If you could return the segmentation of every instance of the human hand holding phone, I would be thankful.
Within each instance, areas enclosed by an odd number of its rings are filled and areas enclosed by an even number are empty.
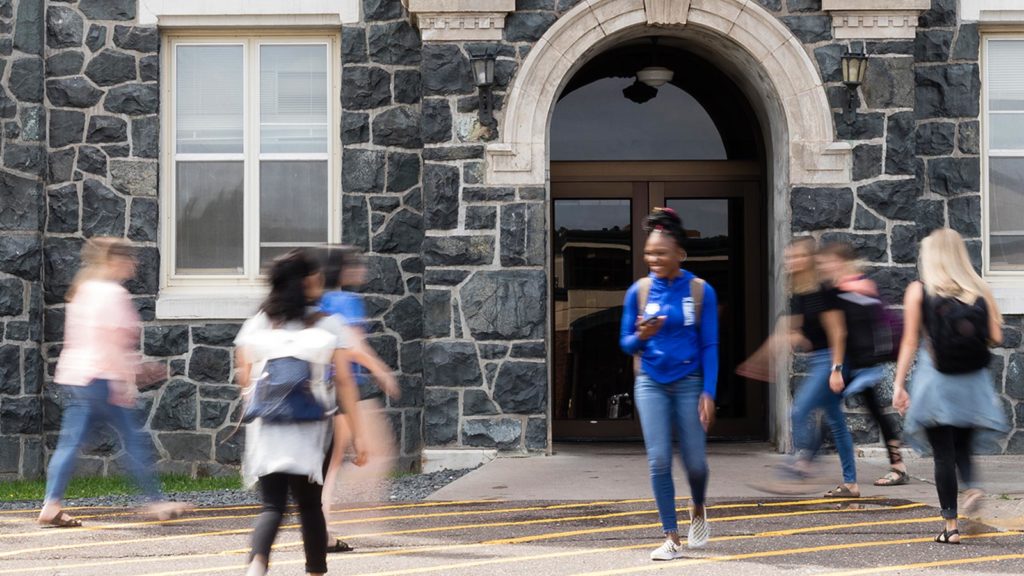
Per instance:
[[[650,316],[648,317],[638,316],[636,324],[638,338],[642,340],[646,340],[657,334],[664,323],[666,316]]]

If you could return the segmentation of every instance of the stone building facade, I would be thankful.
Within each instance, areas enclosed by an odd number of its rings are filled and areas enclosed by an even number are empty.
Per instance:
[[[163,471],[196,474],[221,474],[239,462],[241,436],[229,438],[240,409],[230,344],[241,322],[258,302],[258,289],[180,290],[170,278],[168,169],[172,164],[170,42],[180,34],[261,35],[271,28],[326,34],[335,45],[330,100],[337,111],[336,164],[330,240],[357,245],[368,253],[369,281],[365,289],[371,343],[398,375],[404,395],[384,408],[400,442],[403,467],[416,468],[423,454],[440,457],[452,450],[544,453],[551,444],[553,338],[549,122],[560,93],[584,63],[619,44],[650,36],[673,38],[724,69],[751,103],[761,125],[766,259],[764,273],[771,280],[762,326],[781,311],[783,298],[776,282],[781,247],[793,233],[848,241],[858,248],[887,299],[896,303],[916,273],[917,241],[937,226],[950,226],[965,235],[978,268],[986,266],[985,165],[982,47],[994,21],[1000,33],[1015,30],[1004,5],[985,9],[986,0],[893,0],[887,3],[828,0],[326,0],[318,2],[248,2],[245,14],[211,14],[208,3],[186,0],[0,0],[0,398],[0,477],[39,477],[57,436],[63,398],[51,379],[62,341],[64,298],[84,239],[101,235],[124,236],[139,245],[139,275],[128,286],[143,319],[142,347],[147,359],[165,364],[168,379],[140,396]],[[994,354],[995,381],[1015,429],[1004,449],[1024,453],[1023,277],[997,277],[1000,301],[1008,312],[1005,343]],[[115,473],[123,453],[113,430],[98,432],[79,468],[92,473]],[[470,58],[486,54],[494,59],[495,122],[482,122]],[[841,57],[859,46],[868,56],[867,75],[847,112],[849,92],[842,82]],[[772,393],[761,438],[784,439],[789,394]],[[859,441],[878,439],[856,406],[849,406]]]

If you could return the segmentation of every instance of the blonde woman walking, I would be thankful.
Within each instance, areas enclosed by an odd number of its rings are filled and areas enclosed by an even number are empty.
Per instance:
[[[135,408],[137,388],[139,317],[122,283],[135,276],[136,263],[130,243],[122,239],[99,237],[87,241],[82,250],[82,265],[67,294],[64,343],[54,378],[55,382],[63,386],[71,399],[64,410],[60,438],[48,468],[45,501],[38,519],[39,524],[48,527],[79,527],[82,523],[62,509],[62,500],[76,463],[79,448],[90,432],[105,421],[118,430],[128,455],[129,471],[146,498],[151,502],[147,511],[162,520],[176,516],[186,509],[188,505],[165,502],[157,480],[152,471],[151,452],[147,438],[141,431]]]
[[[971,457],[972,451],[988,445],[1008,430],[1004,414],[992,384],[989,347],[1002,342],[1002,319],[990,289],[972,267],[962,237],[951,229],[938,229],[922,241],[919,266],[920,280],[909,285],[904,298],[905,328],[900,350],[894,384],[893,406],[905,416],[904,435],[912,445],[923,451],[930,447],[934,457],[935,479],[944,525],[935,542],[959,545],[957,471],[966,488],[964,509],[969,514],[979,503],[982,493],[978,487]],[[911,389],[906,388],[906,378],[916,355],[917,363]],[[925,335],[925,345],[918,354],[921,333]]]

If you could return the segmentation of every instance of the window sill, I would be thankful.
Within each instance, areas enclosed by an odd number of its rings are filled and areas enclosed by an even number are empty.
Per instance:
[[[185,320],[231,320],[246,319],[253,316],[268,292],[265,287],[192,287],[188,288],[174,287],[162,289],[156,301],[156,318],[160,320],[180,319]]]
[[[997,279],[989,278],[987,280],[991,287],[1001,313],[1005,315],[1015,315],[1024,314],[1024,278],[1014,279]]]

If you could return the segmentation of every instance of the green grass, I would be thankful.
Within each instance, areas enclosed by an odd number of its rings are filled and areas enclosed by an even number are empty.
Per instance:
[[[65,499],[71,499],[117,495],[132,494],[136,492],[134,485],[127,477],[79,477],[72,479],[65,495]],[[160,479],[164,492],[186,492],[231,489],[241,489],[241,482],[239,476],[194,478],[180,475],[161,475]],[[45,480],[0,481],[0,501],[42,500],[45,492]]]

